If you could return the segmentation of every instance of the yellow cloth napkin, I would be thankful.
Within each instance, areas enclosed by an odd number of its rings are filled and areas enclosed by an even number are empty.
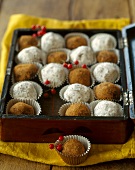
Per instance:
[[[54,19],[46,18],[37,18],[37,17],[18,14],[19,15],[14,15],[10,18],[6,33],[5,34],[2,43],[2,47],[0,67],[0,91],[2,88],[2,86],[7,63],[11,40],[14,29],[21,28],[29,28],[34,24],[44,25],[48,28],[81,28],[86,29],[90,28],[99,29],[122,29],[122,28],[130,23],[129,19],[124,18],[116,19],[95,20],[91,20],[69,21],[62,21]],[[6,154],[33,161],[49,164],[61,166],[69,166],[65,163],[64,163],[54,150],[50,150],[47,143],[30,143],[8,142],[4,142],[0,141],[0,153]],[[104,144],[92,144],[92,146],[88,159],[82,164],[78,166],[83,166],[95,164],[103,162],[122,159],[127,158],[135,158],[135,130],[127,143],[123,144],[117,144],[113,145],[109,144],[110,145]]]

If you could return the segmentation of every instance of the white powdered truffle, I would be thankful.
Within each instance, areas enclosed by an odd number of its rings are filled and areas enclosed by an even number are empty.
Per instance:
[[[77,48],[72,51],[70,55],[70,59],[71,63],[74,63],[75,61],[79,61],[80,66],[82,64],[90,65],[95,63],[96,61],[96,57],[93,52],[91,48],[87,46],[81,46]]]
[[[116,48],[116,41],[115,37],[109,34],[105,33],[101,33],[97,34],[90,38],[90,43],[93,50],[96,51],[111,49]]]
[[[14,99],[19,98],[23,98],[32,99],[36,100],[37,98],[37,92],[34,86],[31,82],[25,81],[24,81],[17,83],[13,88],[12,92],[13,98],[16,98]]]
[[[45,53],[40,49],[34,46],[33,46],[26,48],[20,51],[16,57],[16,62],[19,63],[27,63],[36,62],[41,63],[44,57],[45,57]]]
[[[119,68],[116,64],[107,62],[105,62],[97,64],[93,71],[93,75],[95,79],[99,82],[110,82],[114,83],[115,81],[119,79],[120,73],[120,72]]]
[[[105,101],[107,100],[103,101],[105,100],[101,101],[95,106],[94,111],[94,116],[123,116],[123,112],[122,107],[120,104],[110,101]]]
[[[65,41],[63,37],[59,34],[51,32],[49,32],[45,34],[41,37],[41,48],[42,50],[47,52],[51,50],[52,49],[62,48],[65,47]]]
[[[63,65],[56,63],[52,63],[45,65],[41,70],[41,74],[40,72],[42,81],[44,83],[48,80],[50,83],[49,82],[48,86],[53,87],[58,87],[64,83],[67,77],[67,69],[63,67]]]
[[[91,95],[90,88],[80,84],[76,83],[75,84],[69,85],[67,89],[65,90],[64,94],[63,98],[64,96],[64,99],[68,101],[73,103],[74,102],[87,102],[91,99]]]

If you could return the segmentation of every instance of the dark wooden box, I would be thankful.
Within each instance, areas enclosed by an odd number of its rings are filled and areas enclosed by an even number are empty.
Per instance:
[[[42,114],[37,116],[29,116],[25,115],[21,116],[10,115],[6,115],[5,110],[7,102],[11,99],[9,93],[9,89],[11,85],[11,77],[13,66],[15,65],[14,58],[17,53],[16,48],[18,38],[22,35],[30,35],[36,32],[29,29],[19,29],[14,31],[14,33],[10,50],[9,57],[5,79],[0,103],[1,129],[1,141],[27,142],[53,142],[61,135],[72,135],[70,134],[82,135],[90,139],[92,143],[116,144],[121,143],[125,143],[129,138],[134,128],[134,124],[132,120],[134,119],[134,100],[133,96],[135,80],[135,50],[133,51],[135,44],[135,36],[134,25],[131,25],[125,28],[124,28],[122,32],[118,30],[74,30],[69,29],[65,30],[57,29],[59,30],[46,30],[61,34],[63,36],[70,32],[82,32],[88,35],[89,37],[97,33],[108,33],[114,36],[117,40],[117,49],[119,49],[120,55],[120,60],[121,78],[118,83],[122,86],[123,90],[122,101],[119,103],[122,105],[124,112],[124,117],[62,117],[58,116],[58,112],[59,108],[64,102],[59,97],[58,91],[59,93],[60,88],[57,88],[57,94],[52,96],[45,103],[44,100],[45,100],[43,96],[38,100],[41,106],[42,110]],[[37,78],[36,81],[42,86]],[[44,86],[43,88],[44,92],[46,89]]]

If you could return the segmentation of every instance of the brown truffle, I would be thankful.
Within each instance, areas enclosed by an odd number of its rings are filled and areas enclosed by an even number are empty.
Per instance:
[[[86,86],[90,86],[91,84],[91,80],[90,71],[86,68],[74,68],[74,69],[70,71],[68,79],[69,79],[69,83],[71,84],[78,83]]]
[[[58,63],[63,64],[67,59],[67,54],[65,52],[61,51],[56,51],[58,52],[51,52],[47,57],[47,63]]]
[[[77,156],[81,155],[85,153],[85,147],[84,146],[79,140],[75,139],[71,139],[67,140],[63,145],[63,148],[62,153],[66,155],[73,156]]]
[[[121,90],[117,85],[109,82],[103,82],[105,83],[100,83],[100,84],[96,86],[94,90],[96,98],[100,100],[100,99],[102,100],[106,100],[104,99],[109,100],[120,100]]]
[[[37,38],[30,35],[23,35],[19,38],[18,43],[19,51],[20,51],[25,48],[32,46],[36,46],[37,47],[38,46],[38,42]]]
[[[9,114],[22,115],[23,114],[30,115],[34,115],[34,108],[30,105],[23,102],[18,102],[12,106],[9,110]]]
[[[100,51],[97,55],[97,62],[106,62],[117,63],[118,62],[118,58],[116,54],[112,51],[103,50],[105,51]]]
[[[67,48],[72,50],[80,46],[87,46],[87,41],[84,37],[80,36],[72,36],[68,38],[67,38],[66,42],[66,46]]]
[[[18,64],[20,65],[16,65],[13,70],[14,76],[15,83],[16,82],[26,80],[28,80],[32,78],[34,76],[35,76],[38,70],[38,67],[34,64]]]
[[[67,110],[66,109],[65,116],[90,116],[91,114],[90,115],[90,110],[85,104],[79,103],[75,103],[71,104]]]

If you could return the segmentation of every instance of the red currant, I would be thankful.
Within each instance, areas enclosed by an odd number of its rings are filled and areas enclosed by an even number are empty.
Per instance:
[[[43,96],[45,97],[43,98],[48,98],[49,96],[50,95],[46,92],[46,94],[45,92]]]
[[[79,61],[77,60],[73,63],[76,65],[80,64],[79,63]]]
[[[62,144],[58,144],[56,147],[56,148],[58,151],[62,151]]]
[[[72,64],[68,64],[67,67],[69,69],[71,69],[72,68]]]
[[[49,82],[51,81],[47,80],[45,81],[45,85],[47,85],[51,83]]]
[[[84,64],[83,63],[82,68],[87,68],[87,66],[88,65]]]
[[[63,67],[67,68],[68,64],[67,66],[67,63],[63,63]]]
[[[46,27],[44,26],[42,26],[41,29],[45,34],[46,32]]]
[[[49,148],[52,149],[54,148],[54,144],[49,144]]]
[[[63,136],[59,136],[58,140],[61,141],[63,141],[64,137]]]
[[[36,25],[32,25],[31,29],[34,30],[36,29]]]
[[[44,34],[40,29],[37,33],[38,36],[42,36]]]
[[[37,34],[35,33],[31,35],[33,36],[31,37],[37,37]]]
[[[51,89],[51,94],[56,94],[56,90],[55,89]]]

